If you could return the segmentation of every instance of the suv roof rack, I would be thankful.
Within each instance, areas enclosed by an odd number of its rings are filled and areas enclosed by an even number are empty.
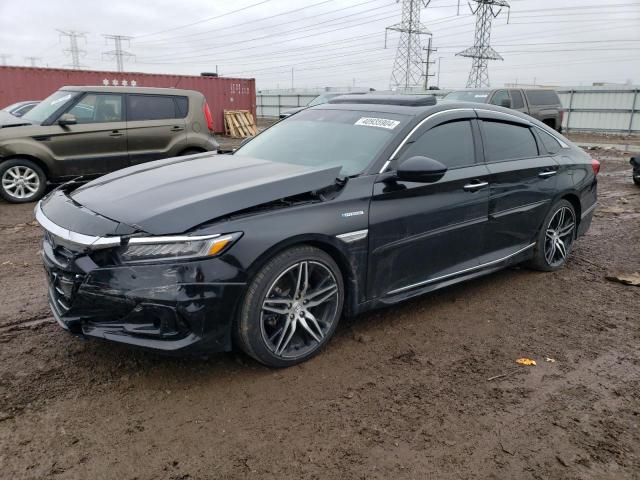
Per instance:
[[[433,95],[389,95],[365,94],[363,95],[344,95],[330,100],[328,103],[335,104],[378,104],[387,105],[410,106],[420,107],[421,106],[431,106],[436,105],[436,97]]]

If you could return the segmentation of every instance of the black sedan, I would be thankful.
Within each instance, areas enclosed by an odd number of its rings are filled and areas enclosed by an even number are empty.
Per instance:
[[[301,112],[272,126],[230,155],[201,154],[138,165],[104,176],[73,191],[67,186],[54,191],[38,204],[35,215],[45,230],[43,253],[52,312],[60,325],[73,333],[167,352],[201,354],[238,348],[269,366],[289,366],[310,358],[331,338],[341,317],[388,305],[521,262],[539,270],[552,271],[563,267],[575,240],[589,228],[596,202],[598,163],[557,132],[523,114],[495,106],[466,103],[436,103],[433,97],[359,95],[341,98]]]

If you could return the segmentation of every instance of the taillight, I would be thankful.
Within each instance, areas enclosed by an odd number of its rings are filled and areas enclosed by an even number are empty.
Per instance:
[[[592,159],[591,164],[594,174],[597,176],[600,170],[600,163],[598,160],[594,159]]]
[[[207,123],[207,127],[209,131],[213,132],[214,131],[214,127],[212,115],[209,107],[206,101],[203,108],[203,112]]]

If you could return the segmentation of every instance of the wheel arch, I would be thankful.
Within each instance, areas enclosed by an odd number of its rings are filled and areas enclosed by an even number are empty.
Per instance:
[[[267,262],[280,253],[290,248],[306,245],[312,246],[322,251],[331,257],[336,263],[342,275],[345,289],[345,300],[344,305],[345,313],[348,315],[355,311],[359,296],[359,277],[361,277],[354,266],[354,262],[350,261],[349,254],[339,240],[325,235],[310,234],[295,236],[284,240],[272,246],[266,250],[256,258],[247,270],[248,278],[251,279]]]
[[[41,168],[45,174],[45,175],[49,181],[50,177],[50,170],[47,164],[43,161],[37,157],[27,154],[14,154],[9,156],[3,157],[0,160],[0,164],[4,163],[4,162],[12,160],[23,159],[28,160],[33,162]]]
[[[582,209],[580,200],[577,194],[571,192],[569,193],[565,193],[559,198],[569,201],[572,205],[576,214],[576,228],[580,224],[581,220],[581,215]]]

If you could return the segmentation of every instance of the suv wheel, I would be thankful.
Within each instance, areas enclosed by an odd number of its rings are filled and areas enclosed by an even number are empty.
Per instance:
[[[248,288],[237,323],[236,340],[246,353],[267,366],[278,367],[291,366],[306,360],[320,351],[333,335],[341,315],[344,298],[344,287],[341,273],[335,261],[323,251],[310,246],[299,246],[287,250],[273,258],[255,275]]]
[[[544,271],[553,271],[563,267],[571,250],[574,241],[576,237],[577,224],[575,211],[572,204],[566,200],[560,200],[553,207],[543,223],[543,227],[538,235],[536,246],[534,248],[534,257],[530,263],[531,267]]]
[[[33,161],[26,159],[12,159],[4,162],[0,164],[0,196],[9,202],[14,203],[25,203],[35,201],[39,199],[43,196],[46,186],[46,177],[42,169]]]

